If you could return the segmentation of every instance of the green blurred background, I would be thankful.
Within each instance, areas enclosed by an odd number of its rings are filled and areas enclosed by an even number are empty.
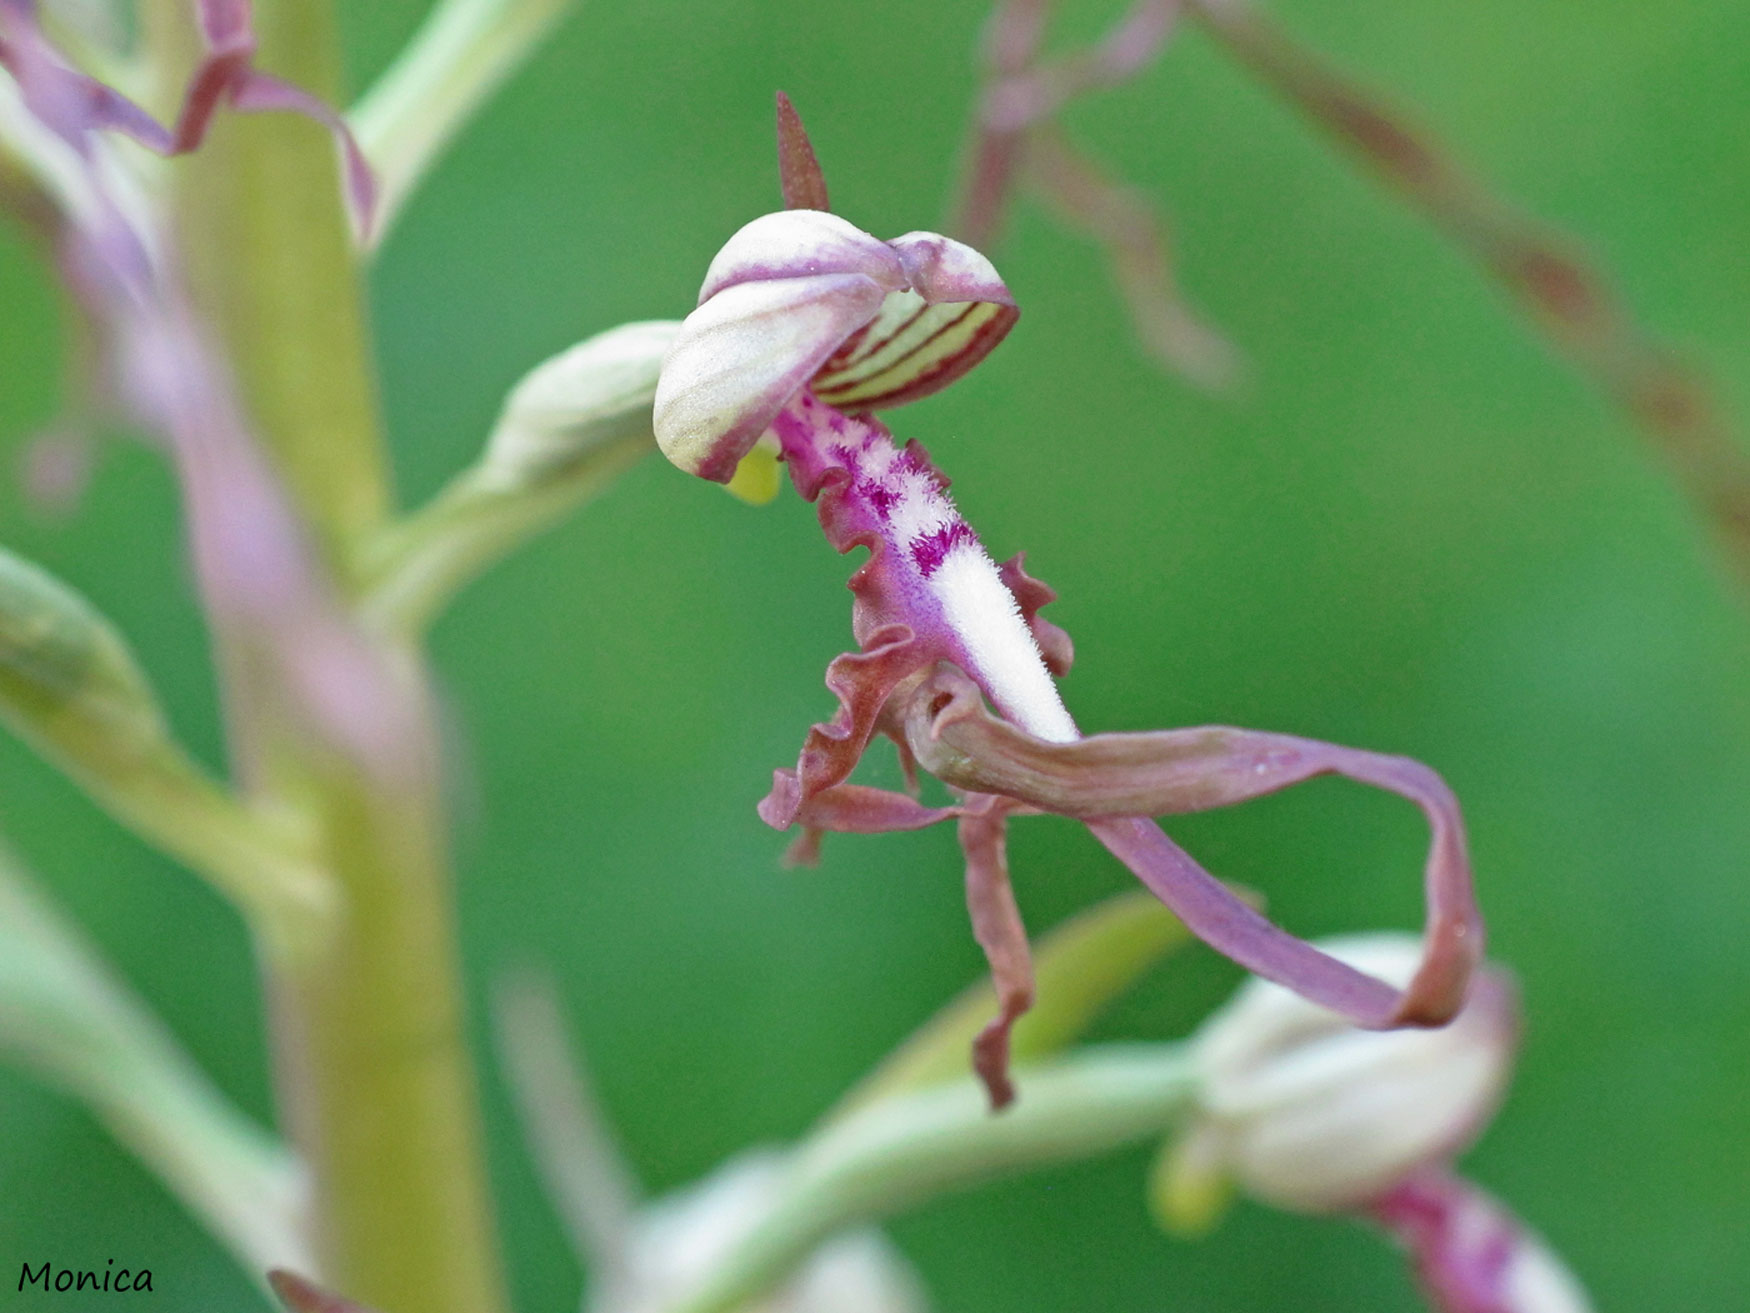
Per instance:
[[[1548,1234],[1610,1311],[1750,1308],[1750,614],[1657,462],[1464,263],[1189,29],[1146,77],[1070,111],[1071,129],[1165,207],[1191,297],[1250,357],[1252,382],[1231,398],[1201,396],[1143,359],[1094,251],[1026,206],[995,256],[1027,312],[1011,341],[964,385],[895,418],[934,452],[996,554],[1026,548],[1079,647],[1067,697],[1090,730],[1227,721],[1413,754],[1443,770],[1465,802],[1495,955],[1522,976],[1530,1022],[1514,1094],[1468,1166]],[[982,965],[965,923],[952,833],[831,841],[821,870],[787,873],[751,805],[829,703],[821,672],[848,640],[847,573],[794,496],[754,511],[653,461],[465,595],[434,637],[456,743],[456,860],[472,992],[522,962],[553,967],[631,1158],[653,1190],[682,1184],[747,1144],[789,1138]],[[651,0],[586,6],[466,134],[411,209],[372,276],[385,408],[405,499],[423,499],[476,451],[505,389],[538,358],[620,320],[683,314],[712,253],[735,226],[774,206],[770,93],[785,87],[807,115],[840,212],[882,235],[939,223],[972,89],[968,64],[983,5],[904,0],[866,7]],[[1750,11],[1734,0],[1477,0],[1463,6],[1280,0],[1286,23],[1404,105],[1527,210],[1581,234],[1649,325],[1713,374],[1737,416],[1750,411]],[[1169,1243],[1145,1219],[1142,1150],[942,1199],[892,1226],[946,1313],[1004,1310],[1351,1311],[1419,1308],[1400,1261],[1361,1227],[1242,1208],[1206,1243]],[[114,827],[11,739],[0,741],[0,825],[232,1095],[262,1117],[270,1110],[254,974],[237,921],[212,895]],[[252,1308],[258,1299],[217,1249],[75,1108],[8,1069],[0,1072],[0,1283],[19,1259],[150,1265],[165,1308]],[[152,450],[113,444],[80,515],[50,523],[0,489],[4,541],[80,584],[131,633],[188,738],[218,761],[212,678],[182,559],[170,477]],[[1417,923],[1423,834],[1411,808],[1354,786],[1325,783],[1171,827],[1218,873],[1265,890],[1278,917],[1307,935]],[[59,370],[54,290],[11,232],[0,231],[0,446],[9,457],[56,412]],[[516,1140],[499,1076],[486,1070],[492,1167],[520,1309],[569,1307],[579,1278]],[[1016,826],[1012,865],[1030,924],[1042,930],[1129,880],[1076,826],[1045,819]],[[1203,951],[1171,963],[1110,1016],[1102,1034],[1161,1038],[1185,1032],[1238,974]],[[354,85],[378,70],[422,15],[424,0],[346,6]],[[1114,5],[1065,3],[1060,37],[1093,35]]]

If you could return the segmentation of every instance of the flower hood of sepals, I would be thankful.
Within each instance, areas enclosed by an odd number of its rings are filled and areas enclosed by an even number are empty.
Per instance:
[[[853,576],[853,631],[860,648],[831,662],[826,682],[841,704],[832,721],[811,728],[794,771],[779,770],[759,815],[776,828],[803,827],[795,855],[813,857],[821,832],[912,829],[953,817],[966,855],[967,902],[995,979],[1001,1010],[974,1045],[975,1066],[998,1108],[1013,1097],[1006,1070],[1009,1027],[1032,1004],[1033,984],[1024,929],[1009,886],[1003,833],[1009,815],[1046,810],[1077,817],[1200,937],[1239,964],[1369,1028],[1442,1025],[1458,1013],[1484,945],[1456,803],[1440,778],[1419,763],[1301,739],[1225,728],[1082,737],[1052,681],[1068,667],[1069,641],[1036,613],[1053,595],[1014,562],[998,568],[947,495],[947,482],[915,441],[900,448],[875,418],[843,409],[919,396],[966,371],[1013,321],[1013,303],[981,255],[932,235],[885,244],[820,210],[794,210],[757,219],[734,236],[709,269],[700,300],[664,360],[653,416],[658,444],[680,469],[725,482],[756,443],[774,438],[798,492],[814,502],[831,545],[870,551]],[[1422,960],[1404,989],[1348,965],[1272,924],[1176,846],[1149,817],[1230,805],[1332,772],[1401,794],[1421,807],[1434,831],[1425,878],[1429,908]],[[908,772],[920,763],[958,793],[957,806],[931,810],[912,798],[847,783],[875,733],[895,739]],[[791,176],[814,158],[790,148],[780,103],[780,155],[787,199],[825,192]]]
[[[971,369],[1005,337],[1020,313],[990,262],[971,248],[935,233],[915,232],[885,243],[824,210],[792,209],[756,218],[734,235],[710,265],[698,302],[666,358],[654,405],[654,432],[660,448],[677,467],[713,481],[727,482],[784,407],[807,387],[821,400],[853,414],[895,406],[939,391]]]

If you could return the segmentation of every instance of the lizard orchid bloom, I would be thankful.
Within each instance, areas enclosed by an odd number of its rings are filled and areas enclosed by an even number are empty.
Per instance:
[[[1033,1002],[1027,937],[1008,882],[1004,830],[1011,814],[1051,812],[1079,819],[1201,938],[1239,963],[1368,1028],[1442,1025],[1458,1013],[1484,945],[1456,802],[1436,774],[1415,762],[1279,735],[1223,727],[1082,737],[1054,683],[1072,661],[1069,637],[1038,614],[1055,595],[1013,559],[998,567],[948,495],[948,482],[916,442],[901,446],[869,412],[934,392],[981,360],[1017,319],[1013,299],[985,258],[946,237],[917,232],[885,243],[824,211],[825,189],[798,121],[780,101],[780,160],[789,210],[757,219],[738,232],[710,266],[699,302],[666,355],[655,398],[654,433],[664,453],[683,470],[726,483],[742,463],[774,448],[836,549],[870,552],[852,577],[854,651],[831,662],[825,681],[841,702],[835,718],[810,730],[795,770],[780,770],[759,814],[775,828],[803,827],[799,856],[812,857],[821,833],[915,829],[952,818],[959,825],[973,928],[992,965],[1001,1011],[974,1044],[974,1064],[998,1108],[1014,1097],[1007,1071],[1009,1027]],[[1331,772],[1403,794],[1422,809],[1433,828],[1424,955],[1405,988],[1397,988],[1277,928],[1200,867],[1150,817],[1232,805]],[[920,764],[955,791],[955,805],[932,809],[909,797],[847,782],[877,732],[894,740],[909,774]]]

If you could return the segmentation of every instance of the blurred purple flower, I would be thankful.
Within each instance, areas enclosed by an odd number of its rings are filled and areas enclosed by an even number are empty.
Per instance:
[[[43,36],[36,0],[0,0],[0,65],[16,78],[28,109],[46,126],[68,142],[78,142],[90,131],[118,131],[158,155],[169,156],[190,152],[202,144],[215,114],[223,107],[242,112],[293,112],[317,121],[332,132],[342,155],[346,193],[360,234],[369,231],[377,188],[369,166],[340,113],[314,95],[254,67],[256,47],[250,0],[193,0],[205,51],[187,86],[175,123],[164,126],[136,103],[105,84],[72,68]]]
[[[966,245],[926,232],[884,242],[823,211],[803,207],[765,216],[740,230],[711,264],[699,300],[666,357],[655,403],[655,436],[666,455],[684,470],[725,483],[761,444],[775,444],[801,496],[816,503],[828,541],[841,552],[864,546],[871,554],[852,576],[854,652],[835,659],[826,675],[840,712],[810,731],[795,770],[780,770],[759,814],[776,828],[804,827],[799,856],[811,857],[821,832],[914,829],[953,817],[967,856],[967,902],[994,974],[1001,1012],[975,1043],[975,1065],[997,1107],[1014,1097],[1007,1071],[1009,1027],[1032,1004],[1033,982],[1024,929],[1009,884],[1003,840],[1008,816],[1049,811],[1079,819],[1200,937],[1241,964],[1369,1028],[1442,1025],[1457,1014],[1484,946],[1456,801],[1436,774],[1419,763],[1296,738],[1220,727],[1083,738],[1054,685],[1073,656],[1068,636],[1037,613],[1054,595],[1013,560],[997,567],[947,495],[947,482],[916,442],[901,447],[867,411],[927,395],[961,375],[1001,341],[1019,312],[987,260]],[[1396,792],[1421,807],[1434,830],[1426,877],[1429,910],[1421,965],[1402,991],[1280,930],[1201,868],[1148,817],[1228,806],[1330,772]],[[958,804],[944,809],[846,781],[877,732],[896,742],[909,775],[920,764],[956,791]],[[796,117],[780,104],[780,154],[786,199],[824,203],[825,189]]]
[[[196,315],[174,266],[159,206],[138,196],[104,142],[104,134],[118,131],[163,155],[197,148],[218,109],[291,110],[324,122],[343,143],[350,199],[361,222],[368,222],[374,184],[338,113],[305,93],[253,69],[254,42],[247,0],[194,0],[206,46],[174,128],[164,128],[130,100],[74,68],[49,41],[39,23],[34,0],[0,0],[0,68],[16,82],[28,124],[43,150],[44,190],[62,206],[62,271],[79,306],[101,329],[119,395],[142,420],[166,437],[181,480],[195,574],[233,679],[268,671],[278,695],[288,700],[286,723],[306,725],[330,744],[383,776],[411,778],[428,765],[415,705],[416,681],[346,616],[312,541],[271,465],[250,434],[221,353]]]

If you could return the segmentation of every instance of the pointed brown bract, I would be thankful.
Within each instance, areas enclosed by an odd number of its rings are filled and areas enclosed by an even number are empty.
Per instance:
[[[269,1272],[267,1276],[269,1284],[289,1313],[374,1313],[370,1309],[327,1291],[308,1280],[289,1271],[280,1269]]]
[[[799,115],[787,95],[781,91],[776,93],[778,152],[782,192],[785,208],[830,211],[827,188],[818,160]]]

